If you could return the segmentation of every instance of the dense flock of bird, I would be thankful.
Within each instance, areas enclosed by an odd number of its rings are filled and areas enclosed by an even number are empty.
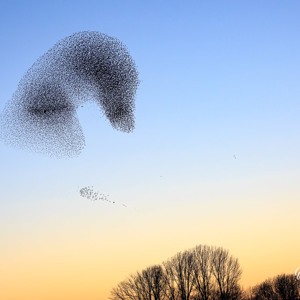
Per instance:
[[[117,39],[99,32],[91,31],[84,31],[73,34],[59,41],[35,62],[24,75],[11,99],[7,104],[0,116],[0,138],[9,145],[44,153],[58,158],[75,156],[80,154],[85,145],[85,139],[76,112],[77,108],[87,101],[94,101],[101,109],[113,128],[126,132],[131,132],[134,128],[135,95],[139,84],[138,74],[135,63],[125,46]]]

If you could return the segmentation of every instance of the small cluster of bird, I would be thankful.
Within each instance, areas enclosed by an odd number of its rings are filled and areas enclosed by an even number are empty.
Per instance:
[[[80,189],[80,193],[81,197],[84,197],[92,201],[100,200],[105,201],[110,203],[115,204],[115,201],[112,201],[108,199],[109,195],[106,195],[102,193],[96,192],[94,191],[93,186],[88,186]],[[127,207],[125,204],[122,204],[122,206]]]
[[[101,194],[103,193],[95,192],[93,189],[93,187],[88,186],[81,189],[80,190],[80,194],[81,196],[86,198],[92,201],[100,200],[105,201],[112,203],[116,203],[113,201],[108,200],[108,196],[110,195]]]

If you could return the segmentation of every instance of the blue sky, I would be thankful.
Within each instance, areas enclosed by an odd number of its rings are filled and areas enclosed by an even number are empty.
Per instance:
[[[60,39],[77,31],[86,30],[96,30],[117,37],[127,45],[138,66],[142,82],[138,91],[136,103],[136,131],[132,136],[114,132],[103,118],[98,122],[96,112],[93,124],[90,120],[90,110],[80,112],[83,126],[93,135],[91,139],[99,142],[93,147],[87,141],[87,146],[101,162],[101,151],[110,140],[113,148],[122,146],[122,152],[146,163],[144,157],[160,159],[160,166],[168,168],[175,162],[190,166],[195,159],[201,166],[207,159],[227,157],[229,161],[234,153],[246,161],[253,167],[255,160],[264,159],[267,167],[271,169],[282,161],[295,165],[300,163],[297,157],[299,146],[297,135],[299,104],[299,57],[298,20],[299,4],[293,0],[287,5],[281,1],[241,2],[192,1],[187,4],[179,1],[150,2],[132,1],[90,1],[86,4],[79,1],[67,1],[48,3],[31,1],[27,3],[3,1],[1,5],[2,48],[1,53],[1,108],[12,95],[20,78],[36,59]],[[14,151],[1,145],[3,151]],[[154,164],[149,161],[148,170]],[[22,156],[21,152],[12,152]]]
[[[2,194],[0,198],[0,235],[11,238],[5,241],[8,250],[15,245],[20,237],[13,238],[15,231],[25,226],[28,234],[37,226],[42,232],[50,224],[63,225],[68,220],[76,225],[98,219],[99,236],[104,225],[117,223],[129,228],[145,223],[146,232],[150,232],[152,223],[160,224],[163,232],[168,233],[167,225],[181,210],[186,220],[198,210],[201,218],[224,224],[224,231],[231,230],[233,225],[221,213],[229,212],[229,219],[244,221],[244,233],[250,236],[249,244],[258,245],[264,238],[257,239],[259,227],[263,226],[264,219],[273,221],[280,217],[285,223],[294,218],[299,207],[300,145],[299,141],[300,85],[300,41],[299,37],[300,19],[300,3],[296,1],[50,1],[0,1],[1,48],[0,53],[0,110],[14,93],[20,78],[36,60],[59,40],[75,32],[86,30],[99,31],[118,38],[127,46],[138,67],[141,82],[136,99],[136,130],[130,134],[114,131],[95,106],[88,104],[78,112],[86,139],[86,147],[79,157],[66,160],[56,160],[46,156],[15,149],[0,143],[0,182]],[[227,247],[244,260],[245,269],[255,264],[238,245],[234,235],[226,242],[216,229],[210,236],[183,238],[184,234],[169,241],[168,255],[200,243],[208,243]],[[86,208],[87,202],[79,196],[79,189],[88,185],[108,195],[118,203],[125,203],[134,210],[128,212],[99,202],[95,208]],[[293,237],[298,231],[292,232],[277,257],[285,257],[290,249],[300,245]],[[291,270],[282,261],[278,268],[259,273],[263,276]],[[144,265],[133,261],[130,269],[124,267],[129,273]],[[246,276],[245,282],[254,283],[254,270]],[[40,223],[44,217],[50,223],[44,228]],[[159,263],[149,256],[144,263]],[[287,225],[296,230],[296,221]],[[120,239],[119,233],[113,232],[115,239]],[[267,256],[262,255],[258,261],[265,261]],[[257,227],[250,223],[258,219]],[[203,228],[200,221],[194,225]],[[270,242],[265,248],[276,245]],[[295,261],[295,270],[300,263]],[[287,238],[279,235],[276,239]]]

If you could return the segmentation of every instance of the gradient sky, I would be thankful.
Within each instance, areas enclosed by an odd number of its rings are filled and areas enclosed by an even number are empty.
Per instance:
[[[95,105],[85,105],[78,113],[86,138],[86,146],[80,157],[64,160],[52,159],[46,156],[11,148],[0,142],[0,300],[103,300],[108,298],[112,288],[131,273],[153,264],[160,263],[180,251],[202,244],[221,246],[238,258],[243,269],[242,283],[245,288],[280,273],[293,273],[300,263],[299,213],[300,209],[300,103],[300,37],[300,1],[124,1],[15,1],[1,0],[0,5],[0,30],[1,34],[0,63],[0,110],[9,100],[22,76],[34,62],[60,39],[82,30],[96,30],[118,38],[127,46],[138,67],[141,82],[136,99],[136,129],[131,135],[114,130]],[[106,194],[116,204],[100,201],[93,202],[79,196],[79,189],[92,185],[96,191]]]

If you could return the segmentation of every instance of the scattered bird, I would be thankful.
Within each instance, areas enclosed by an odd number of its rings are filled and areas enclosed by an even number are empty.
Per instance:
[[[80,189],[80,194],[81,196],[86,198],[92,201],[100,200],[108,202],[114,204],[117,202],[113,201],[112,201],[108,199],[109,195],[107,195],[97,192],[95,192],[92,186],[88,186]],[[128,207],[124,204],[121,204],[125,207]]]

